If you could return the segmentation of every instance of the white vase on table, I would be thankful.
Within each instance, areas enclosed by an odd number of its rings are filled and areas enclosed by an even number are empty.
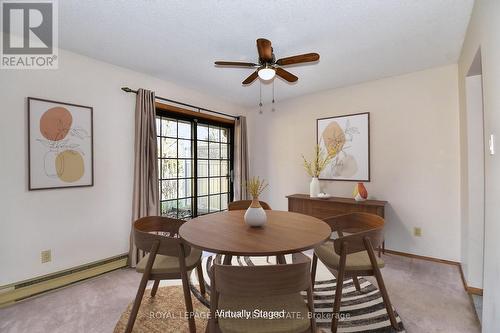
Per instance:
[[[251,227],[260,227],[264,225],[267,221],[267,216],[258,199],[259,198],[254,198],[250,206],[246,211],[244,217],[244,219],[245,223]]]
[[[318,177],[313,177],[310,184],[310,197],[312,198],[317,198],[320,192],[320,183]]]

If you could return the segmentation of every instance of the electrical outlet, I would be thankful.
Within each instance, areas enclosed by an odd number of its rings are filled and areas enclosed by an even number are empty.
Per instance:
[[[419,237],[423,236],[422,235],[422,229],[419,227],[414,227],[414,236]]]
[[[51,261],[51,250],[43,250],[45,251],[41,251],[41,263],[46,263]]]

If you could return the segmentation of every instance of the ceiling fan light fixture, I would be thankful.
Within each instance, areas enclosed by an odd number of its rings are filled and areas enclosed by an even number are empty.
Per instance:
[[[297,82],[298,77],[282,68],[283,66],[294,65],[305,63],[317,62],[320,57],[318,53],[309,53],[286,57],[276,60],[271,41],[264,38],[258,38],[256,43],[258,54],[258,63],[245,62],[239,61],[215,61],[216,67],[227,66],[253,68],[254,70],[246,79],[242,81],[242,85],[246,86],[253,83],[258,77],[260,82],[265,81],[271,81],[277,76],[288,82],[292,83]]]
[[[258,71],[258,75],[262,80],[267,81],[273,79],[276,73],[276,72],[273,68],[265,67],[267,68],[263,68]]]

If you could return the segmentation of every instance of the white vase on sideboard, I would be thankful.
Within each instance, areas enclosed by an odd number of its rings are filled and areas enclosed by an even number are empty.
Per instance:
[[[310,197],[314,198],[318,197],[318,196],[320,192],[320,183],[318,178],[317,177],[313,177],[310,184]]]

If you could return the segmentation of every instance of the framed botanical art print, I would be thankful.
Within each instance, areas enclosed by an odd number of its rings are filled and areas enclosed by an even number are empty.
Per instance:
[[[85,106],[28,97],[28,134],[29,168],[29,190],[33,190],[76,187],[93,186],[93,108]]]
[[[367,182],[370,181],[370,142],[369,119],[369,112],[349,115],[339,116],[317,119],[317,142],[320,148],[326,154],[331,156],[331,160],[320,175],[319,179],[324,180],[337,180]]]

